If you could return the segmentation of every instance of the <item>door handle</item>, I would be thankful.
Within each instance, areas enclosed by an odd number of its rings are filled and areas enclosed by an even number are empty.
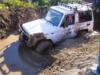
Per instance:
[[[87,24],[88,27],[90,24]]]

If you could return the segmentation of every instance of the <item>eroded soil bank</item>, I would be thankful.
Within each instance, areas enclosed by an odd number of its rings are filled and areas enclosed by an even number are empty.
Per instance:
[[[19,32],[20,27],[19,29],[19,27],[24,23],[38,19],[40,16],[41,18],[41,14],[42,15],[46,12],[46,8],[40,8],[34,9],[36,8],[32,9],[34,8],[28,8],[30,7],[27,8],[21,7],[19,8],[14,8],[16,9],[11,8],[3,9],[5,10],[0,10],[0,39],[2,39],[6,37],[14,32]]]

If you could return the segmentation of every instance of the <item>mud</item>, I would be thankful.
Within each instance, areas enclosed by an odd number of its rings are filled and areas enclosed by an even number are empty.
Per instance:
[[[18,41],[18,36],[13,35],[4,40],[1,40],[0,43],[1,44],[0,47],[2,49],[2,46],[4,49],[2,50],[1,49],[0,57],[0,75],[4,75],[2,74],[9,75],[78,75],[79,71],[84,68],[93,66],[93,64],[97,64],[97,57],[99,46],[100,35],[97,35],[100,33],[94,33],[90,35],[90,38],[86,38],[81,36],[74,39],[68,39],[64,40],[57,45],[53,51],[52,49],[49,53],[49,55],[39,55],[36,53],[34,53],[34,50],[25,46],[21,45],[20,44]],[[3,43],[4,41],[4,45]]]
[[[1,40],[0,44],[2,44],[1,49],[3,48],[4,49],[0,51],[0,75],[29,75],[27,74],[32,75],[36,75],[44,69],[52,64],[55,60],[54,58],[49,55],[40,55],[34,52],[35,51],[31,48],[29,48],[25,46],[20,44],[20,42],[18,42],[18,37],[17,37],[14,35],[13,35],[8,38],[4,40]]]
[[[8,47],[6,46],[9,46],[12,42],[16,42],[17,41],[19,36],[17,35],[10,35],[8,38],[0,40],[0,50],[2,50],[6,48]]]
[[[20,43],[18,50],[19,50],[19,55],[22,60],[28,64],[30,64],[32,66],[36,66],[40,68],[41,69],[46,68],[46,67],[51,65],[55,60],[52,56],[48,55],[42,55],[37,53],[31,48],[24,46],[26,45],[21,45]]]
[[[52,56],[56,58],[56,61],[52,64],[53,65],[49,67],[42,71],[43,72],[38,75],[79,75],[79,71],[84,68],[94,66],[92,65],[97,64],[98,60],[97,62],[97,56],[99,48],[99,45],[100,35],[98,36],[94,35],[96,36],[91,36],[90,39],[84,39],[83,37],[79,37],[75,39],[69,39],[64,42],[61,43],[63,44],[61,44],[55,49],[56,50],[50,53],[55,55]]]

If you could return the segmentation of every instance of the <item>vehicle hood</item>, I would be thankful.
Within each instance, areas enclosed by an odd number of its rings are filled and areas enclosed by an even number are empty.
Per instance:
[[[44,19],[39,19],[37,20],[28,22],[23,24],[22,26],[25,32],[26,32],[31,35],[38,33],[42,33],[47,34],[52,33],[52,31],[53,31],[58,27],[53,26],[50,22],[48,22]],[[55,28],[54,29],[54,27],[55,27]]]

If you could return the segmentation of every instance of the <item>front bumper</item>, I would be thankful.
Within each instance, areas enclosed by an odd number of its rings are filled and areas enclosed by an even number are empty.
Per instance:
[[[38,33],[31,36],[28,36],[23,33],[21,33],[19,39],[20,42],[23,43],[29,47],[35,47],[39,41],[44,40],[46,39],[42,33]]]

